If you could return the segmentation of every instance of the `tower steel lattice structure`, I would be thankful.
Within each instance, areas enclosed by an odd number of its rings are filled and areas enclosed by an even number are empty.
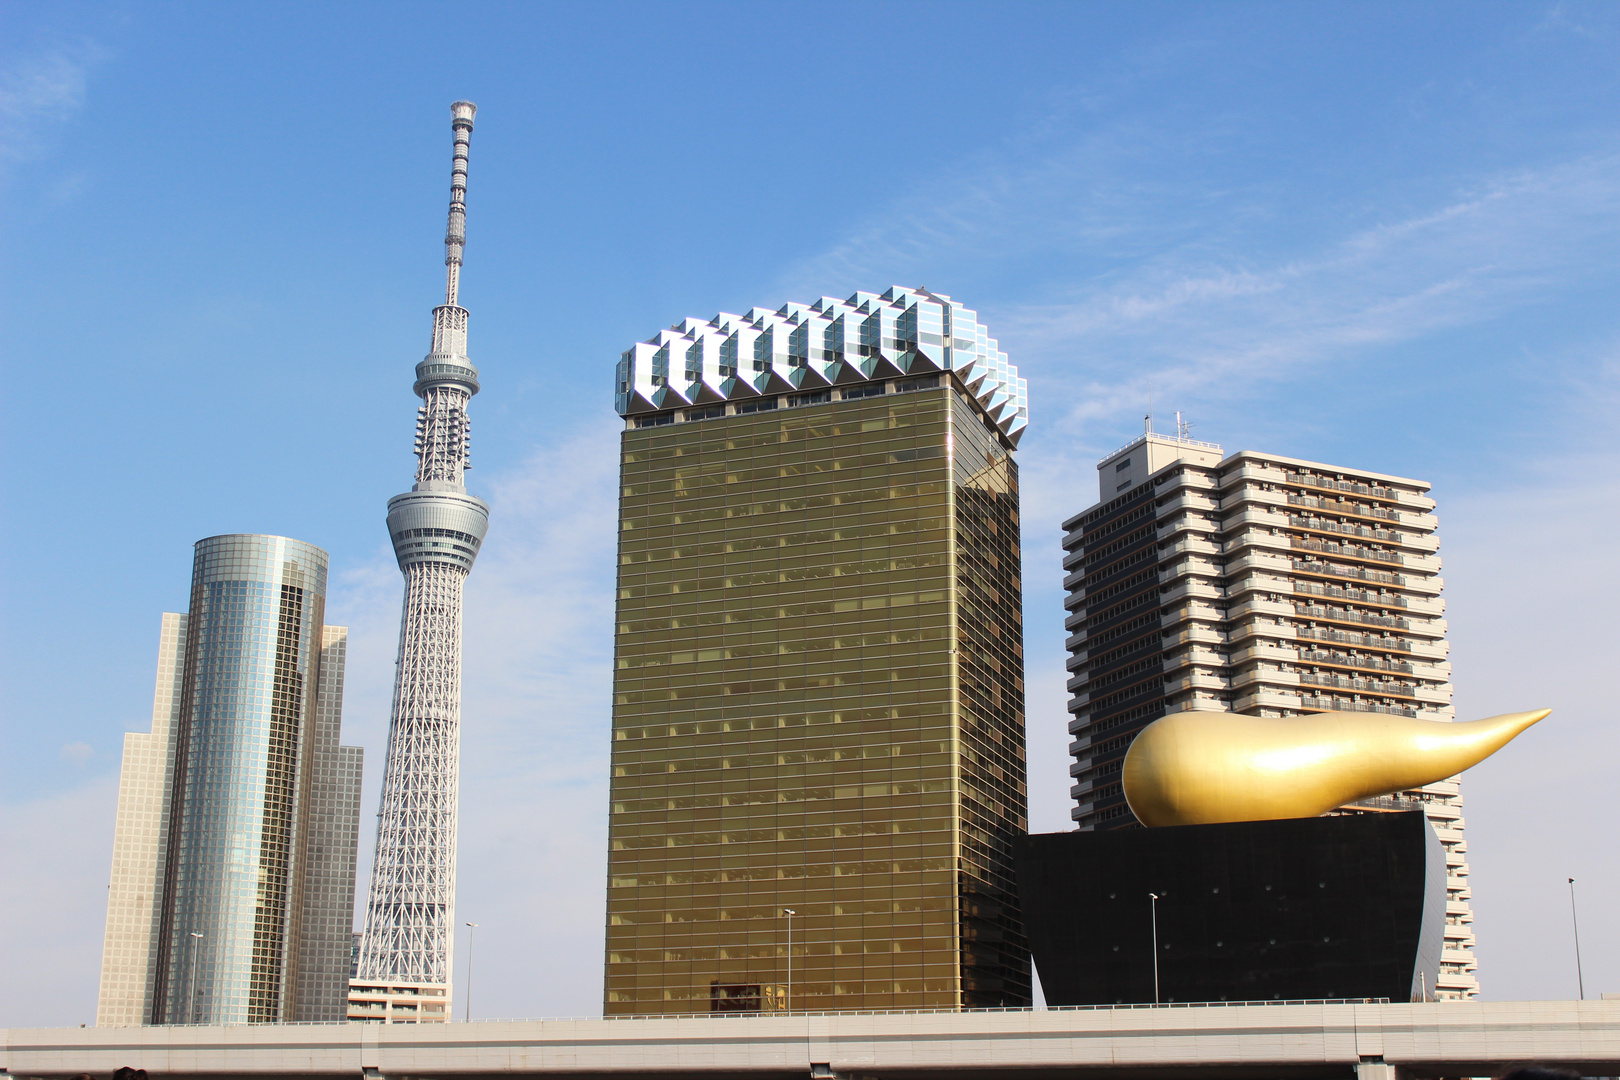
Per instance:
[[[446,243],[446,301],[435,309],[431,352],[416,367],[415,393],[420,397],[415,445],[419,463],[412,491],[389,499],[387,521],[395,552],[406,583],[394,693],[374,859],[358,978],[396,983],[450,984],[454,919],[461,679],[460,675],[463,586],[488,528],[488,506],[465,491],[464,472],[470,467],[467,404],[479,388],[478,373],[465,352],[469,312],[457,303],[465,235],[465,202],[468,148],[477,107],[467,101],[452,105],[454,141],[451,196]]]

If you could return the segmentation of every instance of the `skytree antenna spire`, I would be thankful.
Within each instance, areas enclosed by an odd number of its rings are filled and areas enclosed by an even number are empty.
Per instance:
[[[462,589],[488,528],[488,505],[465,492],[464,473],[471,466],[467,404],[479,388],[478,372],[466,355],[468,312],[458,302],[465,229],[467,160],[476,106],[464,101],[452,104],[454,143],[450,208],[446,239],[446,302],[435,309],[431,351],[417,367],[414,391],[422,400],[416,427],[417,474],[412,490],[388,500],[388,528],[406,585],[376,846],[358,974],[361,980],[409,986],[444,986],[447,1011],[454,921],[459,753]]]

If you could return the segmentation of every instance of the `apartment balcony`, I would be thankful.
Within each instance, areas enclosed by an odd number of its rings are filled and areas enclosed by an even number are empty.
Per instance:
[[[1162,612],[1161,617],[1161,627],[1172,628],[1183,622],[1223,622],[1227,617],[1225,611],[1210,604],[1200,601],[1191,601],[1171,610]]]
[[[1410,584],[1409,577],[1397,570],[1357,564],[1343,564],[1324,559],[1303,558],[1296,554],[1288,560],[1289,569],[1294,573],[1327,580],[1347,587],[1354,586],[1381,589],[1397,588],[1406,589]]]
[[[1287,554],[1287,538],[1267,535],[1263,538],[1274,542],[1269,548],[1249,546],[1241,555],[1228,556],[1226,569],[1229,576],[1248,572],[1261,572],[1274,575],[1291,575],[1293,563]],[[1228,543],[1228,551],[1234,550],[1234,544]]]
[[[1294,591],[1295,585],[1291,578],[1278,575],[1268,568],[1264,570],[1257,570],[1239,575],[1229,571],[1227,581],[1228,595],[1234,597],[1253,592],[1286,594]]]
[[[1419,683],[1411,696],[1423,705],[1434,707],[1442,707],[1450,705],[1454,694],[1454,687],[1450,682],[1438,684],[1431,684]]]
[[[1444,639],[1448,631],[1448,622],[1444,618],[1414,618],[1410,620],[1411,626],[1407,632],[1416,640],[1420,638],[1431,639]]]
[[[1223,532],[1242,528],[1269,529],[1276,528],[1287,528],[1289,524],[1289,516],[1280,510],[1273,510],[1266,507],[1250,504],[1234,512],[1230,511],[1223,517],[1222,524]]]
[[[1172,604],[1187,600],[1224,601],[1224,590],[1202,578],[1189,577],[1180,579],[1167,588],[1160,590],[1160,604]]]
[[[1410,559],[1421,558],[1421,556],[1404,556],[1399,552],[1346,540],[1341,541],[1316,537],[1289,536],[1289,547],[1297,553],[1313,552],[1326,556],[1330,559],[1344,559],[1357,560],[1373,569],[1386,569],[1394,572],[1407,568]]]
[[[1222,652],[1204,646],[1194,646],[1165,659],[1161,670],[1170,673],[1190,666],[1214,669],[1223,669],[1226,665],[1226,659]]]
[[[1286,509],[1287,503],[1287,494],[1279,490],[1268,490],[1260,484],[1241,484],[1234,486],[1229,484],[1221,490],[1222,506],[1231,509],[1244,504],[1249,504]]]
[[[1436,661],[1445,661],[1449,655],[1449,643],[1443,640],[1412,639],[1410,643],[1409,653],[1415,658]]]
[[[1229,491],[1235,486],[1241,483],[1262,483],[1281,484],[1287,482],[1287,474],[1282,468],[1264,468],[1246,461],[1241,467],[1227,471],[1222,477],[1222,491]]]
[[[1194,576],[1209,579],[1224,579],[1225,571],[1216,560],[1202,555],[1187,554],[1181,556],[1161,560],[1158,566],[1158,579],[1161,584],[1166,584],[1182,577]]]
[[[1413,518],[1418,516],[1411,513],[1358,501],[1338,495],[1311,495],[1289,492],[1286,499],[1288,505],[1306,511],[1315,511],[1317,516],[1346,517],[1382,524],[1397,524],[1414,525]]]
[[[1166,707],[1166,713],[1196,711],[1213,712],[1228,712],[1227,706],[1224,702],[1203,698],[1196,697]]]
[[[1170,498],[1157,503],[1157,513],[1161,521],[1168,516],[1183,511],[1212,512],[1219,510],[1218,500],[1203,492],[1188,488],[1184,488],[1174,493]]]
[[[1245,711],[1258,708],[1267,709],[1297,711],[1301,707],[1299,694],[1276,690],[1262,685],[1234,695],[1232,706],[1233,711]]]
[[[1321,535],[1328,539],[1350,538],[1368,540],[1388,544],[1401,544],[1407,539],[1406,534],[1397,529],[1358,521],[1342,521],[1332,518],[1317,517],[1306,513],[1290,513],[1287,519],[1288,526],[1293,529]]]
[[[1192,672],[1176,678],[1167,677],[1164,686],[1164,692],[1166,696],[1191,690],[1200,690],[1226,692],[1228,688],[1226,680],[1218,676]]]
[[[1163,639],[1163,647],[1170,648],[1180,644],[1195,643],[1210,645],[1219,645],[1224,644],[1224,636],[1219,632],[1203,624],[1190,624],[1190,625],[1172,638]]]
[[[1254,687],[1262,687],[1288,693],[1297,693],[1302,678],[1299,673],[1284,671],[1272,666],[1262,664],[1231,675],[1230,681],[1234,689],[1248,689]]]
[[[1274,601],[1256,596],[1251,597],[1230,606],[1228,610],[1228,616],[1231,620],[1236,621],[1263,615],[1278,619],[1291,618],[1295,616],[1294,605],[1291,601]]]
[[[1352,655],[1338,651],[1314,649],[1307,647],[1299,650],[1297,656],[1298,662],[1308,665],[1324,665],[1347,669],[1409,675],[1416,675],[1419,666],[1403,660],[1387,660],[1368,656]]]
[[[1217,522],[1206,517],[1201,513],[1186,513],[1167,520],[1162,518],[1157,523],[1156,537],[1161,544],[1168,538],[1180,534],[1191,536],[1198,536],[1215,533],[1218,529]]]
[[[1159,547],[1159,560],[1163,561],[1184,554],[1214,556],[1221,554],[1221,546],[1197,534],[1189,534],[1171,544]]]
[[[1266,645],[1254,645],[1233,650],[1228,653],[1230,665],[1236,666],[1256,661],[1293,664],[1299,661],[1299,651],[1293,647]]]
[[[1391,487],[1379,483],[1354,480],[1340,480],[1334,477],[1288,469],[1284,479],[1278,482],[1294,485],[1319,494],[1325,493],[1334,499],[1342,501],[1345,496],[1358,496],[1396,502],[1404,509],[1409,506],[1427,511],[1432,510],[1436,504],[1432,499],[1401,488]]]
[[[1297,626],[1292,629],[1293,637],[1302,643],[1311,642],[1323,642],[1373,650],[1380,652],[1404,654],[1413,652],[1413,642],[1403,637],[1393,636],[1385,632],[1317,626]]]
[[[1423,627],[1431,620],[1412,620],[1398,616],[1388,615],[1346,607],[1341,607],[1310,602],[1294,602],[1293,613],[1296,618],[1357,627],[1369,627],[1385,630],[1424,633]],[[1443,629],[1440,634],[1435,636],[1443,636]]]
[[[1299,672],[1297,678],[1297,685],[1304,687],[1320,687],[1334,690],[1387,697],[1414,698],[1417,688],[1414,683],[1353,677],[1333,673],[1315,672]]]
[[[1331,692],[1312,694],[1307,690],[1302,692],[1300,707],[1316,711],[1359,712],[1402,716],[1413,718],[1417,716],[1417,711],[1403,705],[1389,705],[1341,696]]]
[[[1377,591],[1370,588],[1359,588],[1353,585],[1347,587],[1308,580],[1287,583],[1283,591],[1292,592],[1305,597],[1319,597],[1323,599],[1374,607],[1404,609],[1408,607],[1408,599],[1403,594]]]

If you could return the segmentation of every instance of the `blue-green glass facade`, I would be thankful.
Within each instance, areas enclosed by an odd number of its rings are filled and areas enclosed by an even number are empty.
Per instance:
[[[302,878],[299,858],[307,816],[328,566],[326,552],[304,542],[271,535],[230,535],[207,538],[196,545],[180,724],[175,753],[171,835],[159,956],[158,1022],[225,1024],[283,1020],[296,982]]]

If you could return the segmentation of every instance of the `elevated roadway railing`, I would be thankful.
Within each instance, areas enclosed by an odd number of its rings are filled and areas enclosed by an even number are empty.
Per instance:
[[[12,1029],[0,1031],[0,1064],[11,1077],[65,1078],[86,1072],[102,1080],[122,1066],[145,1069],[152,1080],[170,1077],[442,1080],[529,1076],[555,1078],[613,1077],[636,1080],[712,1077],[969,1080],[1026,1076],[1043,1080],[1375,1080],[1496,1075],[1527,1062],[1568,1068],[1587,1076],[1620,1076],[1620,1001],[1422,1003],[1308,1002],[952,1012],[715,1015],[637,1018],[504,1021],[425,1025],[337,1024],[124,1028]]]

